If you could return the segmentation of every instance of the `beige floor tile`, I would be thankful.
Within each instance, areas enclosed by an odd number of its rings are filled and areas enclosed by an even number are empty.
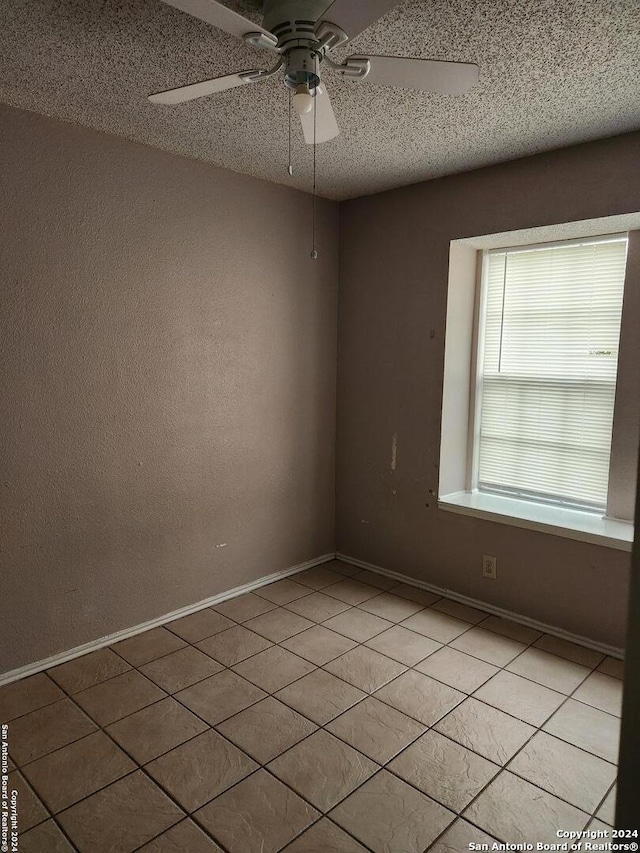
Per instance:
[[[335,559],[323,564],[323,567],[329,568],[345,577],[349,577],[353,576],[361,571],[361,568],[339,559]]]
[[[81,853],[129,853],[161,833],[183,818],[182,811],[150,780],[141,771],[137,771],[76,804],[59,815],[59,821]]]
[[[274,696],[296,710],[319,725],[325,724],[366,696],[364,692],[323,670],[319,669],[277,692]]]
[[[380,764],[385,764],[424,732],[426,727],[388,705],[372,697],[368,697],[325,726],[327,730]]]
[[[404,620],[403,626],[438,641],[442,643],[448,643],[470,628],[470,624],[430,608],[423,610]]]
[[[72,694],[109,679],[131,669],[130,665],[107,647],[87,654],[48,670],[47,674],[68,693]]]
[[[271,610],[277,606],[271,602],[252,593],[248,593],[215,605],[213,609],[225,616],[239,623],[243,623],[247,621]]]
[[[615,821],[615,810],[617,786],[614,786],[609,793],[596,813],[596,817],[608,825],[613,826]]]
[[[363,602],[359,605],[360,609],[396,623],[401,621],[416,613],[422,609],[422,605],[408,599],[393,594],[393,592],[384,592],[377,596]]]
[[[345,603],[352,605],[357,605],[371,598],[380,594],[380,590],[368,584],[364,584],[351,578],[348,578],[325,589],[325,593]]]
[[[363,642],[391,627],[393,623],[354,607],[347,611],[326,621],[324,627],[331,629],[359,643]]]
[[[275,643],[280,642],[313,626],[314,622],[283,608],[278,608],[249,620],[244,623],[244,627]]]
[[[583,666],[533,647],[525,650],[522,654],[506,666],[508,670],[562,693],[569,694],[589,675],[589,669]]]
[[[493,844],[495,840],[484,832],[461,818],[458,818],[435,843],[428,849],[428,853],[460,853],[473,849],[482,849],[480,848],[470,848],[471,844],[477,845],[488,844],[487,850],[491,850]]]
[[[485,662],[448,647],[443,647],[425,660],[415,666],[417,670],[465,693],[471,693],[498,672],[498,668]]]
[[[63,698],[64,694],[54,682],[44,673],[37,674],[11,683],[0,688],[0,722],[6,723],[18,717],[39,709]]]
[[[377,698],[417,720],[427,726],[431,726],[440,719],[465,698],[465,694],[460,692],[429,677],[414,671],[409,671],[374,693]]]
[[[140,764],[144,764],[203,732],[208,728],[206,724],[173,698],[167,698],[120,720],[108,727],[107,732]]]
[[[388,590],[399,585],[398,581],[390,577],[368,570],[362,570],[353,576],[354,580],[374,586],[382,590]]]
[[[223,666],[198,649],[188,646],[140,667],[141,672],[168,693],[174,693],[200,681],[222,670]]]
[[[467,806],[472,800],[500,770],[499,766],[474,753],[465,747],[430,729],[389,764],[388,769],[453,811],[458,812]]]
[[[573,698],[606,712],[621,717],[622,707],[623,682],[619,679],[600,672],[592,672],[574,693]]]
[[[321,729],[269,763],[268,769],[307,800],[322,811],[327,811],[357,787],[376,771],[377,765],[371,760],[325,731]]]
[[[45,804],[54,814],[72,805],[85,797],[110,784],[136,769],[135,763],[102,732],[98,731],[25,766],[24,773]]]
[[[373,692],[406,670],[405,666],[373,650],[362,646],[359,646],[326,664],[324,668],[331,673],[368,693]]]
[[[347,830],[376,853],[422,853],[454,819],[455,815],[428,797],[386,771],[382,770],[330,812],[329,817]]]
[[[558,843],[557,830],[583,830],[590,816],[524,780],[506,771],[500,774],[464,812],[463,816],[502,842],[515,843]]]
[[[604,654],[562,639],[546,634],[534,642],[534,647],[539,648],[587,667],[591,669],[595,667],[604,660]]]
[[[343,575],[335,572],[322,565],[304,571],[295,575],[294,578],[297,583],[305,585],[314,590],[320,590],[332,584],[343,580]]]
[[[116,643],[111,648],[132,665],[137,667],[184,647],[186,643],[174,634],[161,626]]]
[[[433,609],[447,614],[453,617],[473,624],[477,624],[487,618],[489,614],[485,611],[465,605],[459,602],[445,598],[441,598],[438,602],[433,605]]]
[[[451,647],[481,659],[489,663],[502,667],[512,660],[526,648],[524,644],[483,629],[482,627],[475,627],[456,638],[451,644]]]
[[[271,641],[241,625],[237,625],[197,644],[198,648],[225,666],[229,667],[268,648],[272,645]]]
[[[79,739],[96,730],[96,725],[69,699],[63,699],[53,704],[48,705],[14,720],[10,727],[10,755],[18,766],[34,760]]]
[[[260,770],[197,812],[196,818],[206,828],[232,853],[275,853],[318,818],[318,812],[288,788],[264,770]]]
[[[265,692],[230,670],[225,670],[176,694],[176,698],[211,725],[215,725],[243,710],[266,696]]]
[[[624,661],[611,657],[607,657],[598,665],[597,670],[615,678],[622,679],[624,678]]]
[[[337,615],[342,612],[349,609],[349,605],[321,592],[314,592],[304,597],[290,603],[285,607],[299,615],[318,623]]]
[[[577,701],[569,699],[551,718],[543,727],[544,731],[586,750],[611,763],[617,763],[618,757],[620,730],[620,719]]]
[[[316,667],[308,661],[279,646],[274,646],[234,666],[233,670],[238,674],[267,692],[272,693],[283,688],[288,684],[310,673]]]
[[[409,630],[399,625],[394,625],[386,631],[367,641],[365,645],[383,654],[408,666],[412,666],[423,660],[441,647],[440,643]]]
[[[20,853],[56,853],[75,853],[74,849],[54,822],[53,820],[49,820],[24,833],[20,833],[19,840],[19,847]]]
[[[18,828],[21,833],[26,831],[48,819],[50,814],[32,788],[25,780],[19,771],[16,770],[8,774],[7,792],[17,791]],[[3,799],[2,806],[4,811],[6,800]]]
[[[309,588],[290,579],[287,578],[259,588],[257,594],[261,597],[278,605],[283,605],[309,594]]]
[[[164,698],[166,694],[159,687],[137,671],[133,670],[90,688],[75,695],[74,699],[86,712],[93,719],[101,726],[105,726],[123,717]]]
[[[167,624],[168,629],[189,643],[195,643],[206,638],[232,627],[235,623],[227,617],[209,608],[205,608]]]
[[[509,770],[558,797],[587,812],[593,813],[615,779],[616,770],[613,765],[576,747],[542,732],[538,732],[524,747],[508,765]]]
[[[316,725],[286,705],[272,697],[267,698],[248,708],[217,726],[218,731],[260,763],[264,764],[273,759],[318,729]]]
[[[241,751],[214,730],[209,730],[202,734],[149,763],[146,768],[150,775],[188,812],[194,811],[248,775],[259,766]]]
[[[367,853],[366,849],[336,825],[324,817],[284,849],[283,853]]]
[[[317,625],[281,643],[281,646],[311,662],[319,666],[343,654],[356,646],[355,642],[343,636],[320,625]]]
[[[393,594],[413,601],[427,607],[441,599],[441,596],[420,588],[404,583],[403,583],[393,589]]]
[[[538,638],[542,636],[542,632],[524,625],[497,616],[491,615],[481,624],[483,628],[523,643],[527,645],[533,642]]]
[[[501,671],[474,693],[475,698],[506,712],[536,727],[542,726],[547,719],[555,712],[566,699],[565,695],[506,671]]]
[[[435,730],[451,738],[491,761],[503,765],[514,755],[535,732],[535,728],[473,698],[468,698],[435,726]]]
[[[187,819],[176,825],[162,835],[140,848],[140,853],[223,853],[222,849],[191,820]]]

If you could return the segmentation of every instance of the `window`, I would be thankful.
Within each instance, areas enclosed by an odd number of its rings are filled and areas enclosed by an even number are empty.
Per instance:
[[[478,337],[477,372],[472,463],[472,486],[479,491],[591,511],[606,512],[612,427],[627,246],[627,236],[610,237],[484,252]]]

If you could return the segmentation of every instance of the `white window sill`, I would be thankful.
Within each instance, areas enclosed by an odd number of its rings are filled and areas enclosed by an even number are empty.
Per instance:
[[[581,541],[630,552],[634,535],[634,523],[604,517],[590,513],[480,492],[457,492],[439,497],[438,508],[451,512],[472,516],[527,529],[535,530]]]

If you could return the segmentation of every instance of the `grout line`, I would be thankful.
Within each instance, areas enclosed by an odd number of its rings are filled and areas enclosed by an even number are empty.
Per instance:
[[[176,823],[151,838],[146,840],[140,845],[132,849],[130,853],[136,853],[141,850],[147,845],[158,839],[161,839],[163,835],[167,834],[177,827],[185,823],[190,822],[192,823],[205,834],[205,836],[219,846],[223,853],[229,853],[228,848],[224,847],[221,843],[215,840],[200,824],[193,820],[190,814],[188,814]]]
[[[600,820],[607,825],[611,825],[606,821],[602,818],[597,818],[596,815],[600,808],[602,808],[603,804],[617,784],[617,776],[607,790],[607,791],[601,801],[600,801],[593,814],[593,818]]]

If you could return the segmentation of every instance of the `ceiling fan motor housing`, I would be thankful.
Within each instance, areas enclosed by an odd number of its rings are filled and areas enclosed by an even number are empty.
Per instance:
[[[287,86],[294,89],[301,85],[306,85],[312,92],[320,83],[319,66],[324,54],[318,48],[319,40],[315,32],[316,23],[329,4],[326,0],[265,0],[263,26],[278,38],[278,46],[284,56],[286,64],[285,81]]]
[[[287,38],[306,37],[313,37],[313,33],[316,23],[322,16],[330,4],[330,0],[264,0],[263,7],[263,27],[278,36],[282,44]]]

